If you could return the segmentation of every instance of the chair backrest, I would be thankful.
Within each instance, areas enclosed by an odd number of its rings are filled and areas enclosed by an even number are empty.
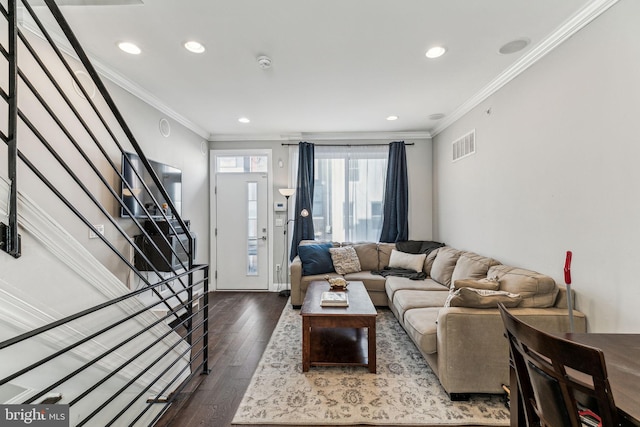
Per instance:
[[[528,426],[537,425],[555,427],[562,426],[581,427],[581,412],[588,410],[600,417],[603,427],[619,426],[617,410],[608,380],[604,356],[603,352],[599,349],[556,337],[541,331],[519,320],[500,303],[499,307],[506,331],[512,360],[516,373]]]

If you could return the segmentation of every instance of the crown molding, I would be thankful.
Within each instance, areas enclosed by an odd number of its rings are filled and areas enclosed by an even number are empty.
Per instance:
[[[177,122],[201,137],[207,139],[210,137],[210,133],[174,110],[152,94],[93,58],[91,58],[91,62],[98,72],[106,78],[123,89]]]
[[[210,137],[210,133],[174,110],[152,94],[117,72],[100,62],[90,52],[86,52],[93,66],[99,74],[131,94],[198,135],[203,138],[207,139]],[[79,62],[79,59],[72,47],[69,45],[67,39],[61,35],[58,31],[49,30],[49,34],[59,49],[65,54]],[[45,41],[47,41],[36,24],[32,21],[30,16],[22,10],[19,16],[18,22],[19,26]]]
[[[593,0],[586,5],[530,51],[495,78],[486,86],[470,98],[437,124],[431,132],[356,132],[334,133],[303,133],[279,135],[271,134],[212,134],[172,109],[152,94],[100,62],[88,52],[91,62],[99,73],[112,82],[195,133],[211,142],[234,141],[286,141],[310,139],[317,140],[390,139],[420,139],[431,138],[443,131],[504,86],[618,2],[620,0]],[[75,53],[67,44],[65,39],[56,32],[52,32],[52,37],[63,52],[77,60]],[[25,29],[42,38],[40,31],[34,24],[21,18],[18,23]]]
[[[304,132],[300,133],[277,134],[211,134],[209,141],[213,142],[250,141],[297,141],[310,140],[314,141],[359,140],[401,140],[424,139],[430,139],[432,136],[430,132],[424,131],[416,132],[416,131],[411,132],[330,132],[308,133]]]
[[[486,86],[460,106],[444,119],[433,129],[432,136],[436,136],[462,117],[542,58],[618,2],[620,0],[593,0],[570,18],[557,29],[538,44],[529,52],[500,74]]]

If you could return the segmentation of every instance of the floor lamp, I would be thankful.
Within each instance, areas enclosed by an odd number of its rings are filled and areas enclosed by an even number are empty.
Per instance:
[[[288,229],[288,225],[290,221],[288,217],[289,198],[295,193],[295,189],[289,188],[282,188],[278,190],[286,199],[285,220],[284,225],[285,247],[285,256],[286,261],[285,266],[286,288],[287,289],[280,291],[279,295],[285,297],[290,297],[289,280],[289,248]]]

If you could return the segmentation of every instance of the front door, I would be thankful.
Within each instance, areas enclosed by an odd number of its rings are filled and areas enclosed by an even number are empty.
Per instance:
[[[268,257],[268,220],[267,173],[216,173],[216,248],[217,290],[269,290]]]

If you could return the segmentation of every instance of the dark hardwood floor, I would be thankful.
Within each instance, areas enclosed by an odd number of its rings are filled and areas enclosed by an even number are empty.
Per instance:
[[[209,302],[209,367],[212,371],[207,375],[197,375],[185,389],[173,405],[156,424],[156,427],[188,427],[199,426],[222,427],[231,426],[232,420],[284,307],[287,299],[275,293],[229,292],[210,293]],[[258,425],[233,425],[237,427],[261,427]]]
[[[156,426],[176,427],[209,426],[221,427],[230,425],[255,369],[264,351],[287,300],[272,292],[214,292],[209,294],[209,374],[196,376],[175,403],[159,421]]]

